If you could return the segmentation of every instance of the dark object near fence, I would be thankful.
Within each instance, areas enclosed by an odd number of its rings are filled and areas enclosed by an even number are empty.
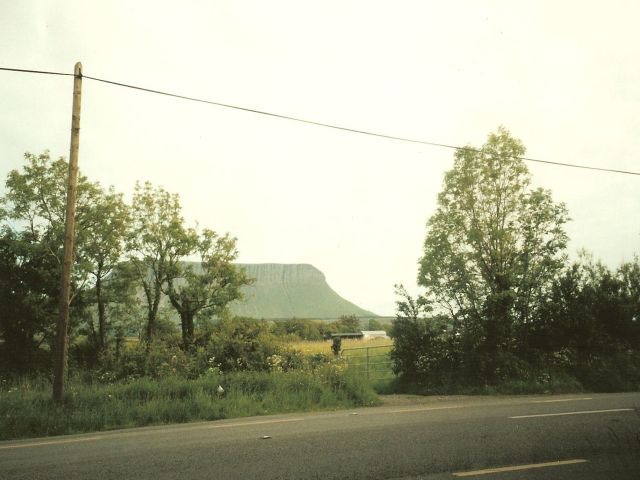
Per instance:
[[[333,352],[336,357],[340,354],[341,348],[342,337],[340,336],[333,336],[332,339],[332,344],[331,349]]]

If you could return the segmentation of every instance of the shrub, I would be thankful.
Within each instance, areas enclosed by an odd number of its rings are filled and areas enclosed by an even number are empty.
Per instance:
[[[224,318],[214,325],[210,338],[205,348],[208,355],[219,360],[218,367],[224,372],[248,370],[268,370],[270,366],[268,359],[274,355],[282,353],[275,338],[270,332],[267,324],[256,319],[237,318]]]

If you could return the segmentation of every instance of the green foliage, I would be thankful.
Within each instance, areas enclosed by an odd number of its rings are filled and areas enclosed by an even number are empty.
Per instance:
[[[298,319],[293,318],[288,320],[275,322],[273,325],[272,330],[273,334],[279,337],[287,336],[292,339],[315,341],[322,340],[321,325],[320,321]]]
[[[587,254],[583,252],[579,260],[566,268],[554,283],[548,301],[542,310],[538,319],[522,330],[524,348],[529,357],[537,353],[549,358],[552,363],[573,373],[586,387],[596,390],[626,390],[640,387],[640,318],[638,314],[640,302],[640,262],[637,258],[620,266],[618,270],[613,272]]]
[[[109,330],[112,326],[107,314],[107,307],[109,303],[132,301],[133,296],[131,276],[121,275],[113,275],[123,256],[125,239],[128,233],[128,224],[130,220],[130,212],[122,197],[122,194],[116,193],[112,187],[106,192],[96,183],[87,204],[87,213],[82,221],[77,224],[77,236],[83,252],[82,258],[83,266],[92,277],[94,286],[89,295],[91,302],[97,304],[97,330],[94,326],[92,318],[87,322],[91,336],[98,352],[104,350],[107,346]]]
[[[511,393],[562,392],[562,381],[570,392],[584,388],[591,391],[618,391],[637,390],[640,386],[640,325],[637,316],[640,286],[640,263],[637,258],[613,272],[584,253],[579,261],[565,268],[552,285],[547,300],[528,323],[514,330],[513,351],[499,350],[495,378],[487,388],[486,379],[476,374],[484,369],[480,346],[473,343],[474,337],[452,330],[448,319],[429,316],[429,308],[407,295],[403,289],[399,289],[398,317],[391,332],[396,343],[392,355],[396,369],[401,375],[397,389],[437,393],[488,393],[490,388],[495,393]]]
[[[62,158],[53,161],[47,151],[40,155],[25,153],[25,164],[21,171],[13,170],[7,175],[5,196],[0,199],[0,213],[2,244],[0,253],[3,272],[1,289],[3,314],[0,318],[0,335],[3,340],[0,355],[9,371],[17,373],[41,369],[43,365],[41,361],[53,348],[63,242],[66,196],[67,162]],[[89,257],[84,236],[79,233],[71,283],[72,299],[77,299],[71,305],[71,320],[72,332],[84,310],[77,300],[79,295],[86,288],[90,275],[87,267]],[[76,220],[80,227],[91,219],[90,200],[99,187],[80,175],[78,179]]]
[[[136,184],[132,208],[132,225],[128,243],[130,262],[143,288],[147,312],[146,339],[150,344],[156,335],[156,326],[159,306],[163,295],[167,295],[171,304],[179,314],[181,322],[183,349],[189,349],[193,345],[195,330],[195,317],[200,314],[221,315],[229,302],[240,298],[240,287],[250,283],[250,279],[232,263],[237,258],[236,239],[227,235],[221,236],[207,228],[200,234],[193,228],[186,227],[181,211],[179,196],[165,191],[162,187],[155,188],[148,182],[144,184]],[[201,261],[200,265],[185,262],[186,257],[197,256]]]
[[[236,372],[223,374],[211,371],[195,379],[186,379],[178,375],[168,375],[156,380],[144,378],[88,384],[75,379],[69,383],[62,407],[51,401],[48,381],[28,381],[14,385],[2,384],[0,388],[0,440],[47,435],[57,435],[149,425],[229,418],[309,410],[334,409],[376,404],[378,400],[369,385],[337,365],[326,364],[314,371],[276,372]],[[225,393],[222,397],[216,394],[217,385],[223,386]]]
[[[456,335],[451,333],[447,328],[449,323],[447,317],[428,317],[424,315],[430,310],[424,303],[414,299],[405,291],[403,287],[399,286],[396,293],[402,297],[397,302],[399,313],[389,334],[394,340],[394,346],[391,351],[390,356],[394,364],[394,372],[403,376],[405,380],[419,384],[438,385],[450,382],[453,374],[457,381],[461,381],[462,367],[459,356],[465,352],[455,348],[457,343]]]
[[[359,319],[354,315],[343,315],[337,322],[341,331],[346,332],[357,332],[361,330],[360,323]]]
[[[268,358],[281,352],[280,347],[266,323],[252,319],[234,317],[222,319],[214,325],[212,332],[205,347],[208,354],[216,359],[219,368],[224,372],[244,370],[267,370],[269,366]]]
[[[44,350],[33,349],[42,345],[51,351],[59,292],[59,281],[62,253],[66,200],[67,162],[62,158],[53,161],[47,151],[40,155],[25,153],[25,164],[21,171],[13,170],[8,174],[6,195],[0,199],[3,243],[2,259],[6,274],[2,279],[14,284],[6,290],[3,304],[7,311],[1,335],[4,339],[11,370],[29,370],[33,363],[23,355],[42,354]],[[83,332],[91,337],[94,358],[106,345],[109,326],[108,304],[113,301],[112,289],[104,282],[121,257],[128,216],[128,210],[120,195],[112,189],[106,191],[80,174],[78,182],[73,274],[71,284],[71,334]],[[97,304],[98,325],[96,330],[90,310],[93,304]]]
[[[176,277],[179,262],[193,251],[197,242],[197,235],[194,229],[185,227],[178,195],[169,193],[161,187],[154,188],[151,183],[147,182],[142,185],[136,182],[131,211],[131,227],[127,242],[130,262],[137,278],[143,287],[147,316],[145,340],[150,344],[156,335],[156,322],[161,299],[163,294],[162,290],[169,280]]]
[[[320,326],[320,331],[325,339],[334,333],[356,333],[361,331],[360,321],[356,315],[342,315],[339,320],[327,323],[322,323]]]
[[[31,236],[26,232],[17,233],[6,227],[2,229],[0,240],[0,338],[4,341],[0,342],[0,370],[20,375],[35,371],[41,371],[47,367],[49,362],[49,352],[39,348],[43,342],[52,343],[57,309],[56,297],[58,289],[58,265],[41,243],[33,241]]]
[[[549,191],[530,188],[530,176],[521,158],[525,151],[521,143],[502,128],[489,137],[482,149],[461,149],[456,152],[454,168],[446,173],[443,191],[439,194],[437,212],[429,219],[424,255],[420,261],[418,283],[426,289],[425,296],[414,299],[399,287],[398,316],[392,331],[395,341],[392,357],[403,382],[428,390],[447,389],[458,391],[461,387],[535,390],[546,385],[545,378],[566,378],[568,382],[593,390],[626,390],[640,387],[638,356],[640,348],[640,266],[637,258],[613,272],[584,254],[577,263],[565,267],[567,237],[563,229],[568,218],[565,206],[553,202]]]
[[[194,339],[194,317],[199,314],[216,315],[221,316],[229,303],[241,297],[240,288],[252,282],[243,270],[238,268],[232,263],[237,257],[236,240],[228,235],[220,236],[213,231],[205,229],[195,242],[194,247],[190,254],[197,254],[201,260],[200,264],[181,262],[175,265],[174,270],[167,278],[167,284],[165,292],[168,296],[172,305],[180,315],[182,330],[183,347],[187,349],[192,346]]]
[[[382,331],[386,329],[388,327],[379,320],[373,318],[368,321],[367,326],[367,330],[372,331]]]
[[[563,252],[568,240],[562,226],[568,219],[565,206],[553,202],[549,191],[530,188],[530,175],[522,159],[525,150],[520,141],[513,138],[501,127],[495,134],[491,134],[482,149],[461,149],[456,151],[454,167],[445,174],[444,187],[438,198],[438,208],[429,221],[423,256],[420,262],[418,283],[426,288],[426,300],[436,311],[449,317],[451,330],[476,345],[482,357],[477,374],[493,382],[500,368],[498,351],[513,351],[513,333],[516,326],[530,321],[564,260]]]

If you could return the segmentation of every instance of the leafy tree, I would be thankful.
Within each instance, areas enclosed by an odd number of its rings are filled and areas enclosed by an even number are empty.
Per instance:
[[[107,323],[106,312],[107,303],[114,300],[113,296],[105,295],[104,282],[121,258],[123,249],[123,241],[128,221],[128,211],[122,197],[111,188],[106,191],[97,182],[90,182],[85,176],[79,175],[78,182],[73,274],[72,278],[71,315],[75,325],[82,316],[87,324],[92,325],[89,306],[97,303],[98,319],[98,331],[95,336],[98,350],[105,347]],[[58,272],[61,267],[63,250],[64,221],[66,213],[66,185],[69,165],[63,157],[52,160],[48,151],[38,155],[25,153],[26,162],[22,170],[12,170],[6,180],[7,192],[2,202],[7,222],[6,227],[20,233],[13,239],[33,244],[32,252],[39,251],[49,259],[41,263]],[[51,299],[57,299],[59,287],[55,281],[56,286],[50,289]],[[60,273],[46,275],[52,278]],[[55,323],[55,318],[51,315],[51,321]]]
[[[361,331],[360,322],[357,316],[353,315],[342,315],[338,320],[330,322],[323,322],[319,327],[319,331],[324,338],[327,338],[335,333],[355,333]]]
[[[66,184],[68,172],[67,162],[62,158],[52,160],[48,151],[38,155],[25,153],[25,164],[21,170],[13,170],[8,174],[6,182],[6,194],[0,200],[3,242],[3,262],[6,272],[5,280],[11,278],[14,283],[5,292],[5,309],[14,313],[5,315],[5,327],[12,322],[17,329],[5,328],[3,335],[7,343],[9,336],[19,344],[39,345],[46,342],[52,347],[56,310],[59,294],[59,279],[62,262],[64,225],[66,210]],[[91,207],[99,186],[88,181],[86,177],[79,175],[76,218],[77,227],[73,274],[71,279],[72,303],[71,315],[72,325],[76,323],[82,310],[78,303],[78,295],[88,286],[90,278],[88,252],[84,250],[85,242],[84,227],[90,223],[99,224],[101,219],[92,214]],[[11,337],[21,331],[26,337],[21,339]]]
[[[622,283],[622,291],[627,307],[628,315],[632,322],[640,327],[640,257],[636,255],[632,261],[624,263],[617,271]],[[640,349],[640,343],[636,343],[638,349]]]
[[[57,307],[57,296],[59,282],[58,273],[58,265],[42,244],[32,240],[30,232],[26,230],[18,233],[5,226],[0,235],[0,337],[4,340],[0,344],[0,358],[4,371],[23,374],[43,367],[44,353],[39,347],[46,342],[52,345],[55,332],[55,326]]]
[[[466,346],[478,348],[483,355],[483,372],[490,381],[494,381],[501,365],[499,356],[514,349],[514,326],[529,322],[566,258],[562,255],[568,241],[562,225],[569,219],[564,204],[554,203],[548,190],[532,189],[530,174],[522,159],[525,149],[520,141],[512,137],[503,127],[491,134],[482,149],[464,148],[456,151],[453,168],[445,174],[443,191],[439,194],[437,210],[428,222],[423,256],[420,261],[418,283],[426,288],[426,299],[440,312],[448,314],[455,332],[466,339]]]
[[[241,297],[240,288],[250,282],[244,271],[238,268],[232,263],[237,257],[236,240],[228,235],[220,236],[213,231],[205,229],[194,245],[194,249],[187,254],[197,254],[201,260],[200,264],[180,262],[174,265],[174,270],[167,278],[166,293],[181,319],[183,348],[188,349],[193,345],[194,335],[194,317],[201,312],[206,312],[220,316],[228,303]]]
[[[381,331],[385,329],[385,327],[383,323],[378,319],[371,318],[373,319],[369,319],[367,326],[368,330],[373,331]]]
[[[58,265],[62,264],[64,227],[66,210],[66,184],[68,172],[68,165],[65,159],[61,157],[56,160],[52,160],[48,151],[38,155],[25,153],[26,163],[21,171],[14,170],[9,173],[6,182],[7,192],[2,202],[6,217],[12,224],[13,229],[24,229],[29,232],[29,241],[38,242]],[[72,284],[74,295],[86,285],[89,275],[84,257],[82,236],[83,226],[93,222],[90,206],[99,188],[96,184],[92,184],[85,176],[80,175],[78,179],[76,221],[76,243]]]
[[[125,297],[130,299],[131,295],[125,295],[129,287],[123,283],[128,277],[122,273],[110,281],[106,281],[120,263],[122,259],[129,220],[129,210],[121,195],[112,188],[105,192],[97,183],[91,193],[91,201],[87,206],[87,211],[83,220],[79,225],[78,237],[85,268],[93,279],[93,296],[97,305],[98,321],[98,330],[95,334],[98,350],[102,351],[106,347],[107,327],[107,319],[106,308],[109,301],[114,302]],[[105,287],[110,288],[114,292],[105,291]]]
[[[301,319],[294,318],[275,323],[273,327],[273,333],[277,336],[281,336],[290,335],[303,340],[311,340],[313,341],[322,339],[322,335],[320,330],[321,322],[316,320]]]
[[[147,313],[146,330],[146,340],[149,347],[155,335],[157,318],[164,287],[179,274],[179,262],[194,250],[198,241],[197,233],[192,229],[185,227],[178,195],[169,193],[161,187],[154,188],[150,182],[142,184],[136,183],[131,210],[131,222],[127,244],[129,258],[137,279],[142,284]]]
[[[359,332],[360,330],[360,323],[358,317],[354,315],[342,315],[338,321],[336,322],[338,326],[340,332],[348,333]]]
[[[583,251],[578,260],[566,268],[554,283],[548,300],[543,307],[539,321],[532,324],[529,333],[529,347],[541,351],[558,366],[568,371],[590,388],[601,389],[616,384],[618,389],[634,376],[640,381],[640,322],[636,316],[640,299],[640,265],[637,258],[632,262],[623,264],[617,271],[613,271]]]

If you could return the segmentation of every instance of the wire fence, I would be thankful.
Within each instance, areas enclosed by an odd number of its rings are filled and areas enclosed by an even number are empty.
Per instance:
[[[368,379],[373,381],[389,379],[393,377],[392,361],[389,354],[393,345],[383,345],[342,349],[342,355],[346,360],[349,368],[359,373]]]

